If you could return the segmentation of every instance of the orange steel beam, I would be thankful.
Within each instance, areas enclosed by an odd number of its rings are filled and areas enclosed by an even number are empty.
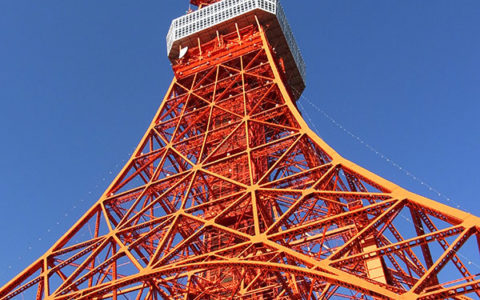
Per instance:
[[[465,299],[480,297],[480,281],[457,254],[470,241],[478,252],[480,218],[409,192],[343,158],[308,128],[296,106],[280,60],[268,40],[262,26],[257,23],[202,43],[173,64],[175,77],[156,115],[129,161],[95,205],[38,260],[0,289],[0,299],[17,299],[21,297],[40,299],[335,299],[437,299],[444,298]],[[411,214],[412,222],[405,222],[404,214]]]

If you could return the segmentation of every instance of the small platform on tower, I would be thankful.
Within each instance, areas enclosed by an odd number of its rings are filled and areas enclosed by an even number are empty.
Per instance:
[[[219,1],[220,0],[191,0],[190,3],[196,6],[204,6],[212,4]]]
[[[258,22],[264,27],[269,42],[274,49],[276,56],[283,61],[288,84],[292,89],[293,96],[298,99],[305,88],[305,79],[306,75],[305,64],[283,10],[278,0],[224,0],[220,1],[208,0],[191,0],[192,4],[202,4],[201,8],[184,16],[174,19],[171,24],[167,37],[167,51],[169,59],[174,63],[181,57],[181,49],[196,47],[200,44],[211,40],[220,35],[224,35],[235,31],[237,27],[241,28]],[[210,4],[204,8],[203,4]]]

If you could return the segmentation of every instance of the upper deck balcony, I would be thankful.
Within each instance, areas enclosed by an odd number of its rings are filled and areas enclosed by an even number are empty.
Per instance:
[[[277,56],[283,58],[288,84],[292,87],[294,96],[298,99],[305,88],[305,64],[283,10],[278,0],[222,0],[175,19],[172,22],[167,37],[167,49],[168,57],[172,62],[179,58],[180,48],[198,46],[198,39],[203,42],[209,41],[217,36],[217,31],[221,34],[229,33],[235,30],[235,24],[241,27],[256,23],[255,16],[265,29],[268,40],[275,50]]]

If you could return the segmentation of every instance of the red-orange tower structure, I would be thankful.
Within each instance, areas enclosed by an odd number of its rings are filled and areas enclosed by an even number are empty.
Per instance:
[[[457,252],[463,247],[473,247],[478,252],[480,221],[478,217],[409,192],[343,158],[308,128],[295,105],[305,86],[305,67],[278,0],[191,0],[199,9],[174,20],[167,37],[168,52],[175,76],[162,103],[151,124],[128,163],[93,207],[40,258],[0,290],[0,299],[324,299],[458,299],[479,298],[479,276],[472,273]]]

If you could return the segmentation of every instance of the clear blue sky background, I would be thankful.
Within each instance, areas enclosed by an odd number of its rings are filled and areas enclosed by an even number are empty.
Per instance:
[[[0,286],[42,254],[94,203],[128,157],[148,126],[172,78],[170,65],[166,57],[165,38],[171,19],[183,14],[188,7],[187,0],[88,0],[76,1],[54,0],[2,0],[0,4],[0,168],[2,172],[0,180]],[[480,109],[480,0],[348,0],[284,0],[283,4],[308,66],[308,81],[305,96],[351,131],[410,171],[453,199],[465,210],[480,215],[478,200],[480,139],[479,113]],[[320,136],[346,157],[373,171],[414,191],[452,205],[397,169],[335,126],[304,100],[299,103],[307,110]],[[480,265],[478,253],[469,259]]]

